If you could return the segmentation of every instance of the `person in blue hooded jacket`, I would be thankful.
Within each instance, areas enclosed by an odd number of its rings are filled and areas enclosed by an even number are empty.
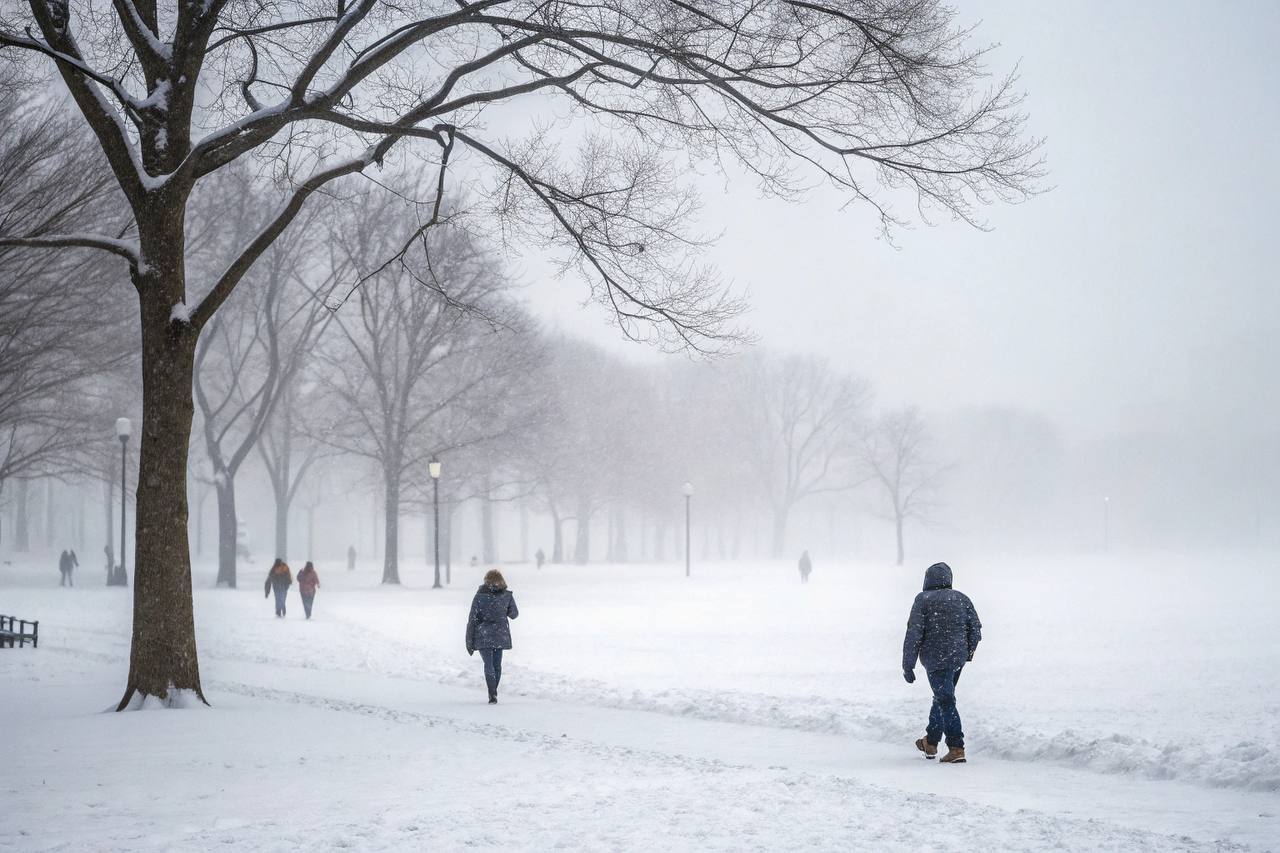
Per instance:
[[[936,563],[926,570],[923,591],[915,597],[909,618],[903,648],[903,674],[907,683],[915,683],[914,671],[917,660],[923,665],[933,694],[933,700],[925,735],[915,745],[928,758],[935,758],[940,740],[945,735],[948,751],[941,760],[944,764],[966,762],[962,726],[956,703],[956,686],[964,665],[972,660],[981,637],[981,625],[973,604],[966,595],[952,588],[952,569],[945,563]]]

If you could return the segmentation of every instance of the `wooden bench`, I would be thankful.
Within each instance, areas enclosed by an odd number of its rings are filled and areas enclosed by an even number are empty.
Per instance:
[[[12,616],[0,615],[0,648],[13,648],[16,642],[18,647],[24,647],[29,640],[34,648],[38,648],[38,621],[19,620]]]

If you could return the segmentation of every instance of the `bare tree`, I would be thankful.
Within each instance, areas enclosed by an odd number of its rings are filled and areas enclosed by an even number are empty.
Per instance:
[[[383,225],[404,203],[389,192],[369,192],[353,205],[343,238],[337,243],[347,262],[366,273],[347,304],[334,315],[344,340],[324,351],[324,380],[337,400],[340,418],[327,426],[328,440],[339,448],[377,463],[384,487],[384,583],[399,583],[399,521],[406,474],[426,471],[428,458],[478,443],[500,428],[483,417],[486,397],[482,386],[498,380],[498,366],[482,359],[483,351],[496,346],[513,314],[500,295],[507,285],[501,272],[468,235],[457,229],[434,230],[404,252],[398,264],[379,264],[377,260],[397,250]]]
[[[868,434],[864,446],[864,458],[889,505],[889,517],[895,525],[897,556],[897,565],[901,566],[905,560],[904,527],[908,519],[927,521],[934,506],[932,498],[946,469],[929,458],[929,438],[926,426],[917,409],[909,407],[885,414]]]
[[[281,398],[256,446],[271,484],[275,505],[275,557],[288,560],[289,546],[289,516],[291,508],[313,466],[331,452],[332,448],[316,438],[309,426],[310,421],[323,419],[314,415],[315,407],[326,405],[320,384],[300,371],[282,377]],[[304,507],[308,510],[308,556],[310,556],[313,541],[312,522],[317,503],[309,500]]]
[[[219,552],[218,585],[236,587],[238,516],[236,510],[235,478],[247,457],[260,440],[284,390],[292,386],[293,379],[330,316],[318,291],[327,292],[328,284],[313,284],[313,279],[331,279],[336,271],[333,266],[319,273],[311,257],[322,245],[322,234],[312,228],[314,222],[302,221],[272,244],[235,298],[212,321],[196,348],[194,386],[218,506]],[[207,233],[203,242],[212,255],[224,241],[238,246],[244,234],[253,230],[253,186],[244,174],[227,173],[213,197],[197,210]]]
[[[866,427],[870,388],[867,381],[834,371],[826,361],[817,357],[757,355],[743,360],[735,369],[736,409],[747,444],[743,451],[754,472],[763,497],[772,514],[772,554],[776,559],[784,553],[789,516],[800,501],[816,495],[853,489],[866,480],[858,465],[858,436]]]
[[[121,400],[114,393],[120,379],[134,368],[135,342],[127,330],[134,317],[111,291],[125,282],[126,266],[104,255],[82,250],[50,258],[0,245],[0,496],[9,480],[21,480],[17,520],[23,526],[18,539],[26,540],[28,514],[27,481],[35,477],[67,477],[93,473],[97,467],[95,450],[110,436],[110,419],[125,411],[107,411]],[[21,81],[0,70],[0,113],[6,124],[0,139],[0,235],[13,229],[33,233],[51,233],[92,224],[106,216],[113,188],[111,176],[86,130],[55,106],[26,100]],[[45,507],[46,537],[53,514]]]
[[[471,3],[358,1],[338,4],[116,1],[109,7],[52,0],[0,0],[0,52],[52,64],[98,140],[133,216],[133,232],[4,230],[4,244],[48,249],[93,248],[127,260],[140,303],[144,397],[132,653],[121,710],[136,693],[164,697],[172,687],[201,693],[190,590],[185,467],[193,415],[191,388],[197,340],[251,268],[308,204],[332,182],[378,167],[410,143],[440,169],[436,202],[441,202],[453,159],[470,159],[459,179],[491,179],[487,195],[509,236],[563,247],[566,265],[586,269],[595,294],[634,337],[656,328],[675,342],[702,347],[722,336],[739,306],[696,259],[697,237],[686,230],[695,202],[669,152],[738,159],[768,192],[797,193],[794,165],[802,164],[892,220],[886,200],[871,191],[877,183],[908,187],[925,204],[970,221],[984,201],[1024,197],[1038,175],[1037,142],[1024,138],[1018,96],[1008,78],[986,90],[985,54],[937,0],[714,0],[694,6],[682,0],[574,2],[567,0],[481,0]],[[255,152],[272,157],[289,189],[276,213],[198,296],[189,290],[185,226],[192,192],[200,180]],[[577,157],[557,153],[557,139],[539,130],[507,141],[486,129],[484,108],[540,96],[560,99],[585,123],[564,136],[581,141]],[[200,92],[216,94],[210,110],[196,110]]]

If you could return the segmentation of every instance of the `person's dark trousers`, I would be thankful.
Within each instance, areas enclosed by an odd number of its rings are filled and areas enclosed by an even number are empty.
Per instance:
[[[68,574],[64,569],[61,573],[60,586],[66,586],[68,582]]]
[[[933,695],[933,700],[926,732],[926,740],[933,745],[940,743],[945,733],[947,747],[964,747],[964,738],[961,721],[956,702],[956,687],[963,667],[954,669],[942,669],[928,672],[927,675]]]
[[[503,650],[499,649],[479,649],[478,651],[483,659],[485,672],[485,677],[490,698],[496,697],[498,685],[501,677],[501,665]]]
[[[314,596],[302,596],[302,600],[306,618],[311,619],[312,608]]]
[[[276,617],[284,617],[286,614],[286,600],[287,588],[275,590]]]

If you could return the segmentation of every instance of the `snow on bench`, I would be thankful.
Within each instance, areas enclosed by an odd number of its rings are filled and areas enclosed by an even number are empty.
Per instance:
[[[24,647],[29,640],[34,648],[38,648],[38,621],[19,620],[12,616],[0,615],[0,648],[13,648],[16,642],[19,647]]]

